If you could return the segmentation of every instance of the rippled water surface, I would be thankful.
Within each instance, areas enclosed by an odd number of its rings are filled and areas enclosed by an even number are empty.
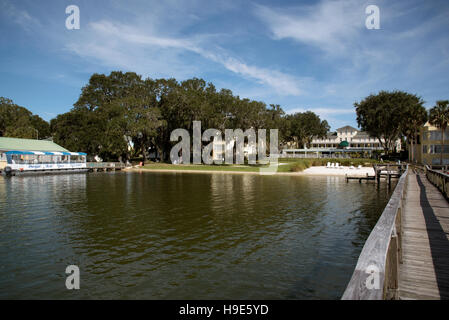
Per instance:
[[[368,183],[346,182],[343,177],[271,176],[225,174],[137,173],[117,172],[0,178],[0,298],[65,299],[91,298],[152,299],[339,299],[349,280],[364,242],[386,204],[391,193],[386,187]],[[71,264],[78,265],[81,271],[81,290],[70,291],[65,288],[65,267]]]

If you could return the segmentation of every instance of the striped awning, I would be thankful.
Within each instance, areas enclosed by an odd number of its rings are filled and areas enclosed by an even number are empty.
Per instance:
[[[7,151],[6,154],[10,154],[29,155],[70,155],[77,156],[81,155],[85,157],[86,153],[78,152],[52,152],[34,151]]]

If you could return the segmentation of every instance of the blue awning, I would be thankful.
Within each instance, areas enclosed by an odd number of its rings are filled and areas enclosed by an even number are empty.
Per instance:
[[[7,151],[6,154],[13,154],[28,155],[32,155],[35,153],[28,151]]]
[[[12,154],[21,155],[62,155],[83,156],[87,155],[86,153],[78,152],[56,152],[38,151],[7,151],[6,154],[9,155],[14,155]]]

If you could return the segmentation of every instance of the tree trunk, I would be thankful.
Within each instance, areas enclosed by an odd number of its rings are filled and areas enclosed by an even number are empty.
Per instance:
[[[444,137],[445,129],[443,126],[442,131],[442,135],[440,155],[440,164],[443,165],[443,160],[444,144]]]
[[[413,143],[414,137],[412,137],[410,141],[411,147],[411,161],[412,163],[416,162],[414,160],[414,152]]]
[[[385,138],[383,143],[382,140],[382,138],[378,137],[377,138],[379,142],[380,147],[382,147],[386,155],[387,153],[388,155],[387,149],[386,140]]]
[[[142,165],[145,165],[146,155],[145,145],[142,145],[142,157],[143,155]]]

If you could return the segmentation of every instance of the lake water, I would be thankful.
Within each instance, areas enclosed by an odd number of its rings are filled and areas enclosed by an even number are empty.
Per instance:
[[[345,182],[343,177],[272,176],[220,174],[110,172],[97,173],[0,178],[0,299],[7,299],[233,299],[339,299],[351,276],[361,248],[389,199],[390,191],[386,185],[377,186],[372,183]],[[80,290],[67,290],[65,268],[73,264],[79,266],[81,274]]]

